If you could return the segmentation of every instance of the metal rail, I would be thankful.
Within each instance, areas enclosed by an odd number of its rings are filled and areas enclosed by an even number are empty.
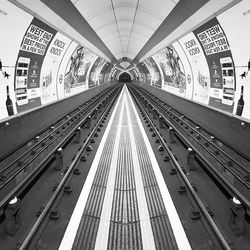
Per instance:
[[[181,167],[175,158],[164,139],[161,135],[160,133],[145,110],[145,109],[139,102],[132,91],[131,90],[132,97],[133,95],[134,100],[137,104],[144,112],[145,117],[147,118],[161,142],[161,143],[168,153],[174,165],[178,171],[187,188],[206,219],[214,233],[215,233],[216,237],[223,248],[227,250],[231,250],[231,248],[213,220],[212,219],[206,208],[199,197],[183,171]]]
[[[192,144],[179,132],[177,128],[165,115],[165,114],[157,110],[158,114],[158,116],[161,116],[165,122],[165,123],[169,124],[170,127],[172,127],[181,139],[186,145],[194,150],[198,158],[199,158],[209,167],[210,173],[212,170],[212,174],[216,177],[225,185],[229,192],[232,196],[236,196],[244,205],[246,208],[250,209],[250,201],[236,188],[232,185],[232,183],[227,180],[222,174],[217,171],[211,162],[208,161],[199,150],[199,149]],[[236,174],[233,170],[223,163],[222,166],[225,168],[246,187],[249,188],[249,184],[243,179]],[[196,142],[216,160],[218,161],[216,156],[210,152],[207,148],[200,143],[196,138],[192,137]],[[202,135],[196,131],[200,136]],[[207,142],[211,143],[209,140]],[[136,87],[132,87],[133,89]],[[188,135],[191,136],[193,135]]]
[[[18,196],[24,190],[26,186],[30,184],[33,179],[41,172],[43,168],[46,164],[48,162],[53,158],[54,154],[58,148],[63,147],[64,144],[73,136],[76,129],[84,124],[86,120],[91,114],[96,107],[94,107],[94,109],[90,111],[89,112],[85,117],[72,128],[72,132],[67,135],[66,136],[61,142],[56,145],[55,145],[53,149],[50,149],[50,153],[39,163],[37,167],[32,170],[28,176],[13,189],[5,196],[3,200],[0,201],[0,210],[3,209],[14,196]],[[25,164],[24,166],[23,166],[17,170],[16,175],[20,173],[26,166]],[[11,176],[9,181],[5,181],[9,183],[15,176],[14,174],[13,176]],[[117,86],[113,91],[117,90]],[[44,149],[45,150],[48,146]]]
[[[28,249],[29,245],[31,244],[32,240],[42,224],[49,214],[60,193],[63,191],[64,186],[71,175],[75,166],[86,148],[89,144],[91,137],[94,135],[96,130],[101,123],[106,114],[113,104],[117,98],[117,97],[120,92],[121,91],[117,91],[111,102],[109,104],[105,111],[102,115],[97,123],[77,154],[75,158],[68,168],[68,170],[64,176],[56,189],[44,208],[41,214],[26,237],[19,249],[21,250]]]

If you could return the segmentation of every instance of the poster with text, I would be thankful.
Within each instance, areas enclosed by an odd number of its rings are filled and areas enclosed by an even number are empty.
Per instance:
[[[90,71],[89,78],[89,88],[92,88],[99,85],[99,74],[101,69],[105,62],[105,60],[99,57],[95,60],[95,61]]]
[[[175,48],[171,45],[164,49],[159,52],[154,56],[162,69],[163,74],[164,78],[164,83],[162,87],[163,90],[173,93],[178,95],[185,96],[186,89],[186,85],[185,72],[182,63],[178,54]]]
[[[234,64],[231,52],[227,38],[221,26],[216,18],[214,18],[200,27],[193,31],[203,50],[206,58],[209,69],[210,75],[210,92],[209,105],[228,112],[232,112],[233,110],[234,103],[235,81]]]
[[[156,87],[160,88],[162,87],[161,84],[161,77],[160,72],[156,63],[152,57],[151,57],[146,60],[147,65],[149,65],[149,67],[151,70],[151,82],[152,80],[151,84]]]
[[[45,104],[58,100],[57,93],[57,88],[58,84],[57,81],[58,77],[57,75],[59,66],[64,55],[71,41],[70,39],[59,33],[57,33],[51,42],[43,62],[40,75],[40,86],[41,100],[42,104]]]
[[[109,65],[105,73],[104,78],[104,83],[107,83],[109,80],[109,76],[113,66],[110,62]]]
[[[66,95],[65,94],[65,89],[64,85],[65,79],[65,75],[66,69],[69,63],[71,56],[75,50],[78,45],[76,42],[72,41],[71,41],[64,54],[59,66],[57,74],[57,93],[59,101],[61,99],[62,99],[71,94],[71,92]]]
[[[109,82],[114,80],[114,76],[113,78],[114,74],[114,73],[116,69],[115,67],[112,67],[109,73],[109,75],[107,81]]]
[[[141,77],[142,79],[141,73],[138,68],[138,67],[135,66],[134,69],[134,73],[136,77],[136,81],[140,81]]]
[[[98,85],[99,85],[103,84],[104,78],[104,74],[106,61],[103,59],[101,64],[100,64],[97,72],[98,76]],[[103,69],[104,71],[101,70]]]
[[[138,64],[137,66],[140,73],[139,76],[139,81],[145,83],[146,81],[146,76],[144,72],[142,66],[141,68],[141,64]]]
[[[89,88],[92,88],[98,85],[98,77],[97,72],[98,66],[101,61],[101,58],[99,57],[97,57],[90,70],[89,77]]]
[[[178,69],[180,77],[182,80],[183,84],[181,85],[182,87],[183,88],[179,90],[178,95],[182,96],[189,99],[192,99],[193,91],[193,76],[191,66],[189,61],[187,57],[185,52],[179,42],[178,41],[172,44],[172,45],[179,57],[179,64]],[[181,77],[185,76],[185,80]]]
[[[99,83],[100,85],[104,83],[105,81],[105,75],[111,64],[112,63],[107,62],[106,61],[101,69],[99,76]]]
[[[138,65],[140,65],[140,68],[144,74],[145,78],[144,82],[148,84],[151,84],[151,76],[150,71],[147,64],[144,62],[142,62]]]
[[[30,109],[41,105],[40,78],[42,64],[48,48],[57,31],[52,28],[38,19],[34,17],[25,34],[21,43],[15,70],[15,84],[16,98],[17,110],[18,112]]]
[[[86,78],[88,69],[92,61],[95,56],[94,54],[85,48],[79,45],[78,45],[72,54],[68,63],[65,74],[64,83],[65,92],[65,96],[67,96],[78,93],[84,91],[88,89],[88,87],[86,83]]]
[[[209,101],[210,81],[210,76],[209,69],[208,67],[206,58],[200,44],[197,39],[196,37],[193,33],[189,33],[189,34],[180,39],[179,42],[184,51],[189,62],[192,70],[193,88],[192,100],[208,105]]]
[[[227,37],[228,42],[230,46],[231,51],[235,67],[235,77],[236,81],[235,102],[234,109],[233,113],[241,116],[245,118],[250,119],[250,60],[250,30],[246,24],[250,24],[250,0],[243,0],[226,11],[218,16],[217,18]],[[243,86],[243,97],[244,105],[242,111],[240,109],[238,103],[241,97],[241,89]]]
[[[25,33],[33,18],[31,15],[25,12],[6,0],[1,0],[0,9],[1,36],[0,37],[0,93],[0,120],[8,117],[13,115],[17,113],[16,104],[16,98],[14,81],[15,71],[15,66],[21,42]],[[9,91],[9,97],[8,99],[7,87]]]

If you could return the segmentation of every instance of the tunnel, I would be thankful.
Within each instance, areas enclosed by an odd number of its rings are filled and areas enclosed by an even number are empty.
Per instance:
[[[131,82],[132,78],[131,80],[131,75],[126,72],[122,73],[121,73],[119,77],[119,82],[123,82],[126,83],[127,82]]]
[[[18,249],[29,250],[38,249],[65,250],[76,249],[99,250],[151,250],[250,249],[250,46],[250,0],[244,0],[86,0],[0,0],[0,19],[1,25],[0,48],[0,250]]]

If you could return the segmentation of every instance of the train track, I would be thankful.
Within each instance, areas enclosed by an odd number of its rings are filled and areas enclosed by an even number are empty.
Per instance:
[[[58,149],[65,147],[70,140],[75,136],[77,130],[84,128],[84,126],[90,126],[91,119],[96,118],[101,113],[104,106],[106,107],[113,97],[113,96],[117,94],[118,88],[116,87],[112,89],[109,88],[91,100],[85,103],[53,124],[43,131],[32,140],[28,142],[19,149],[1,161],[0,166],[0,211],[4,209],[8,203],[13,197],[20,196],[27,186],[41,173],[48,162],[55,158],[55,154]]]
[[[42,229],[47,222],[49,218],[57,217],[56,208],[61,200],[64,193],[67,192],[71,192],[70,183],[74,175],[79,175],[80,171],[77,166],[80,162],[85,161],[86,151],[91,151],[92,149],[90,145],[94,142],[95,138],[98,134],[107,118],[121,90],[120,86],[117,86],[107,98],[106,103],[102,108],[106,108],[97,120],[95,125],[92,127],[90,132],[84,142],[79,148],[72,161],[70,165],[66,167],[65,173],[55,187],[52,196],[48,200],[46,204],[42,207],[41,213],[35,223],[27,234],[24,240],[19,244],[18,249],[34,249],[40,236],[42,233],[41,227]],[[79,125],[77,123],[76,129]]]
[[[195,204],[193,212],[193,216],[202,217],[206,228],[210,228],[214,235],[213,240],[216,241],[215,245],[219,245],[219,249],[232,249],[233,247],[232,239],[222,231],[218,222],[212,218],[214,214],[204,201],[204,197],[198,195],[197,188],[194,184],[190,175],[186,173],[185,169],[178,161],[178,157],[173,153],[171,148],[162,134],[162,128],[174,131],[174,136],[176,141],[176,136],[184,144],[185,148],[194,151],[197,158],[200,157],[203,163],[207,164],[210,167],[215,165],[202,155],[213,154],[213,159],[218,159],[220,164],[224,164],[229,161],[238,165],[243,165],[237,161],[233,161],[232,157],[223,160],[223,157],[227,157],[227,153],[222,150],[215,145],[214,148],[219,151],[215,153],[214,149],[208,150],[214,146],[214,137],[208,137],[207,132],[204,132],[200,126],[198,126],[168,106],[157,98],[136,87],[130,85],[129,88],[134,100],[138,106],[141,116],[150,132],[154,134],[151,135],[156,138],[156,142],[159,143],[158,150],[166,152],[165,161],[170,162],[171,168],[169,171],[170,175],[174,175],[178,174],[180,183],[178,190],[178,192],[187,194],[191,204]],[[235,196],[240,199],[245,206],[248,206],[248,200],[237,187],[232,187],[232,184],[226,179],[224,179],[225,186],[232,197]],[[215,175],[219,175],[218,180],[224,177],[214,169],[210,170]],[[197,141],[203,149],[201,150],[194,146],[194,141]],[[243,177],[241,181],[245,183],[247,180]],[[186,136],[187,131],[194,131],[187,135]],[[184,136],[181,130],[185,132]],[[179,124],[178,127],[175,123]]]
[[[147,111],[152,114],[153,117],[160,119],[166,128],[172,130],[172,133],[184,144],[186,148],[189,148],[195,152],[195,157],[201,161],[213,175],[223,186],[231,197],[237,197],[244,205],[246,209],[250,209],[250,165],[249,161],[219,140],[213,135],[201,127],[201,126],[182,114],[175,110],[167,104],[140,87],[136,88],[131,86],[135,92],[136,97],[140,99]]]
[[[248,200],[245,194],[230,182],[221,172],[225,172],[225,168],[220,169],[221,163],[229,165],[236,163],[230,158],[226,158],[231,149],[227,147],[202,128],[155,97],[143,90],[129,85],[129,90],[141,114],[141,118],[145,121],[145,126],[150,132],[157,142],[157,146],[158,150],[168,154],[164,156],[164,161],[168,162],[172,167],[169,171],[170,175],[174,175],[178,178],[180,185],[177,192],[186,194],[193,209],[191,213],[192,219],[200,218],[208,231],[208,235],[213,243],[214,249],[232,249],[233,245],[227,235],[222,233],[217,221],[213,219],[213,213],[206,204],[203,197],[200,197],[190,175],[188,175],[183,167],[178,161],[177,157],[173,152],[162,132],[173,130],[175,139],[181,141],[185,148],[188,148],[195,152],[195,158],[201,162],[209,168],[212,175],[219,180],[224,177],[223,184],[231,198],[235,196],[247,207]],[[70,187],[74,179],[73,175],[79,175],[81,162],[85,160],[87,151],[91,150],[91,146],[106,120],[119,94],[121,88],[118,85],[108,97],[103,95],[89,108],[87,108],[90,104],[80,107],[66,117],[62,118],[58,124],[56,123],[50,126],[47,130],[40,134],[39,138],[34,138],[28,149],[32,148],[29,152],[27,160],[20,159],[15,163],[22,162],[17,169],[25,166],[31,157],[39,155],[39,150],[33,146],[45,137],[48,142],[40,148],[42,149],[50,144],[48,143],[59,136],[57,140],[47,151],[53,152],[49,158],[42,156],[43,160],[39,159],[39,156],[36,159],[41,170],[34,169],[30,171],[30,178],[27,176],[11,191],[9,195],[3,198],[0,204],[3,209],[14,196],[20,196],[28,185],[43,171],[41,167],[50,164],[54,159],[55,154],[60,147],[66,148],[74,136],[79,127],[83,128],[87,126],[88,119],[95,120],[96,124],[92,127],[86,130],[86,138],[81,146],[77,150],[71,162],[66,167],[64,173],[60,178],[60,181],[55,185],[53,194],[44,202],[38,218],[34,223],[31,230],[20,240],[17,249],[35,249],[49,220],[57,219],[57,209],[63,201],[63,194],[72,192]],[[236,161],[241,165],[247,166],[247,160],[237,154]],[[57,132],[57,128],[61,127],[62,131],[66,131],[68,124],[70,133],[64,137],[61,136],[62,132]],[[241,171],[242,182],[248,182],[247,172]],[[3,181],[8,180],[8,173],[2,173]],[[84,112],[83,117],[78,114]],[[92,228],[91,222],[88,229]],[[217,156],[221,162],[217,162]],[[62,144],[58,143],[60,138]],[[215,152],[216,149],[219,153]],[[220,151],[221,149],[225,154]]]

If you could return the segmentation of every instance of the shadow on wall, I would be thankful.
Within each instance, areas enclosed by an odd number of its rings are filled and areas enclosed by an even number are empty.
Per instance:
[[[131,78],[130,74],[129,74],[125,72],[123,73],[119,76],[119,82],[131,82],[132,79]]]

